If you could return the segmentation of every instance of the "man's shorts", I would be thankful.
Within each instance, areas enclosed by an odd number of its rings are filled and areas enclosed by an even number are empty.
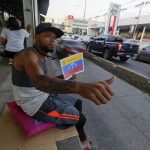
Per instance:
[[[74,125],[78,123],[79,119],[79,112],[74,105],[76,104],[77,99],[73,97],[69,94],[58,94],[56,95],[49,95],[49,96],[43,104],[39,110],[33,117],[34,118],[40,120],[44,122],[52,122],[56,124],[57,125]]]

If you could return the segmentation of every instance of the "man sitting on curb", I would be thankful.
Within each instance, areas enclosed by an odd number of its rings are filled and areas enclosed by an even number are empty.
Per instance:
[[[54,27],[52,27],[50,23],[41,23],[36,27],[35,32],[35,43],[33,47],[27,48],[18,53],[15,57],[12,68],[12,76],[13,90],[16,102],[22,109],[25,113],[34,118],[40,120],[44,122],[52,122],[56,124],[59,128],[65,128],[75,124],[77,130],[79,134],[80,139],[84,149],[90,150],[91,148],[90,142],[87,138],[83,128],[86,121],[86,119],[82,112],[82,105],[81,100],[77,100],[69,95],[67,94],[71,93],[78,94],[87,99],[98,105],[105,104],[112,99],[113,93],[109,85],[114,81],[114,77],[106,81],[100,81],[92,83],[86,83],[75,81],[61,79],[49,77],[47,74],[46,58],[48,53],[53,51],[55,44],[55,40],[63,35],[62,31]]]

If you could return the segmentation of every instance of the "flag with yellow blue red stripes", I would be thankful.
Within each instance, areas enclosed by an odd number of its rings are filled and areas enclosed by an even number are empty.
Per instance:
[[[84,66],[83,53],[77,53],[79,54],[75,54],[68,57],[60,60],[60,63],[63,75],[65,80],[67,80],[73,76],[71,75],[77,74],[84,71]]]

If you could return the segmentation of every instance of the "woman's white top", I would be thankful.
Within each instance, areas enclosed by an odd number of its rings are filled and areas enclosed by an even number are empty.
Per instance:
[[[24,47],[24,39],[27,37],[29,37],[29,33],[25,30],[24,29],[16,30],[11,30],[7,28],[3,28],[3,29],[0,36],[7,40],[7,42],[5,48],[7,51],[13,52],[17,52],[23,49]]]

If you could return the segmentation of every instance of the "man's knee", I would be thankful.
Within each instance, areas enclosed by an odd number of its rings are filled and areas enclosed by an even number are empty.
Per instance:
[[[61,122],[57,124],[70,124],[74,125],[77,124],[80,118],[80,112],[73,106],[69,106],[67,105],[63,107],[60,109],[61,108],[57,108],[57,111],[60,112],[62,117],[59,119],[60,121]]]

